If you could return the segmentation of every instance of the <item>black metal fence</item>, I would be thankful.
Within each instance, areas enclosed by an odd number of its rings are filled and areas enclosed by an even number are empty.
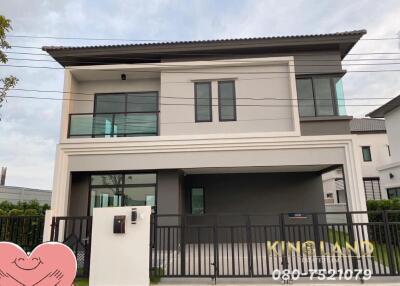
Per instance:
[[[89,277],[90,261],[92,218],[90,215],[82,217],[52,217],[51,234],[50,240],[63,243],[71,248],[77,259],[77,277]]]
[[[150,255],[150,270],[153,275],[164,277],[270,277],[275,270],[295,270],[306,276],[314,271],[321,270],[338,275],[347,269],[364,271],[368,270],[373,276],[400,276],[400,229],[399,212],[384,212],[300,213],[269,215],[204,215],[200,216],[188,215],[152,215]]]
[[[30,252],[38,245],[42,243],[43,239],[44,216],[0,216],[0,241],[6,241],[15,243],[22,247],[25,251]]]

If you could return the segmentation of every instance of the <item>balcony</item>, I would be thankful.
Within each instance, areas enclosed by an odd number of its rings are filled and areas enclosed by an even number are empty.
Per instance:
[[[122,137],[153,136],[158,136],[158,130],[159,112],[124,112],[122,113],[78,113],[69,115],[69,121],[68,138],[99,138]]]

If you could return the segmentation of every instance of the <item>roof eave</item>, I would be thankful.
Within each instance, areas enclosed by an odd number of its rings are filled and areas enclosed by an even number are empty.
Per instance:
[[[166,55],[170,53],[195,52],[200,53],[206,53],[211,51],[223,53],[223,51],[242,51],[254,49],[276,49],[282,47],[303,49],[327,46],[336,46],[340,53],[343,59],[359,40],[367,31],[361,30],[346,33],[319,35],[267,38],[241,39],[226,40],[204,41],[164,43],[146,44],[104,46],[82,47],[44,47],[41,49],[47,52],[63,66],[67,66],[64,57],[72,58],[87,57],[95,57],[99,55],[110,55],[114,56],[126,54],[131,54]]]
[[[386,114],[400,106],[400,95],[397,96],[385,104],[373,111],[367,114],[366,116],[373,118],[384,118]]]

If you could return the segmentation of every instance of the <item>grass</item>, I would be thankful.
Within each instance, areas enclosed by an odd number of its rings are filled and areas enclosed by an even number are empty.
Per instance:
[[[89,284],[89,280],[86,278],[76,278],[74,282],[74,285],[77,286],[88,286]]]
[[[372,246],[373,244],[374,249],[372,253],[374,260],[382,264],[387,267],[389,266],[388,249],[387,245],[384,243],[379,243],[372,241],[371,240]],[[337,241],[341,247],[345,247],[345,243],[350,241],[349,236],[348,234],[341,231],[340,231],[329,229],[329,242],[333,242]],[[396,264],[396,261],[399,268],[400,264],[400,248],[393,246],[394,249],[393,256]]]

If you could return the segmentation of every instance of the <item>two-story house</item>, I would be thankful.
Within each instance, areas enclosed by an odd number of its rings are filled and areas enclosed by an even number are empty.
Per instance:
[[[365,211],[365,198],[359,160],[359,151],[350,132],[350,117],[344,113],[344,97],[341,79],[346,73],[340,62],[366,32],[365,30],[328,34],[203,41],[192,41],[80,47],[44,47],[43,49],[65,68],[64,99],[62,108],[60,142],[57,147],[52,204],[52,216],[91,216],[93,208],[119,206],[151,205],[158,214],[271,213],[293,212],[325,212],[322,174],[339,167],[343,170],[346,206],[351,211]]]

